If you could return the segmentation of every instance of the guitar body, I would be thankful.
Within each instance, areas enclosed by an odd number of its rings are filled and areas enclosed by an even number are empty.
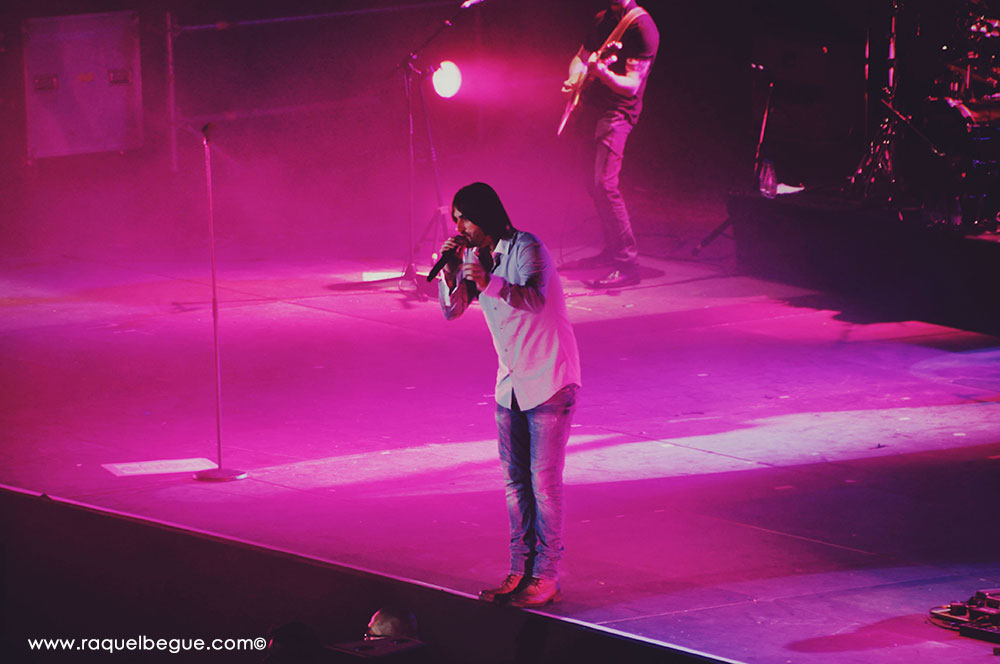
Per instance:
[[[609,65],[615,62],[622,47],[622,42],[616,41],[605,45],[600,51],[592,53],[588,59],[588,73],[569,89],[570,96],[558,126],[557,136],[561,135],[569,119],[579,104],[584,89],[590,80],[589,69],[599,61]]]

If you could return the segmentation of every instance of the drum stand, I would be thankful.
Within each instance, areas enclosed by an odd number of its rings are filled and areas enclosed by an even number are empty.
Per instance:
[[[877,184],[886,183],[884,199],[891,202],[897,191],[897,182],[894,167],[894,147],[898,132],[897,120],[902,119],[908,123],[907,119],[896,111],[892,104],[897,89],[896,68],[896,54],[897,20],[902,9],[902,0],[893,0],[888,38],[887,79],[888,84],[884,91],[883,103],[892,112],[882,120],[877,134],[871,142],[867,153],[861,160],[850,180],[849,192],[864,201],[869,201],[877,192]],[[865,49],[865,110],[867,127],[867,115],[869,111],[868,90],[870,71],[871,41],[869,28]]]
[[[862,160],[851,179],[852,190],[864,201],[868,201],[878,193],[877,186],[880,182],[886,183],[885,200],[891,204],[898,192],[896,173],[894,165],[896,140],[899,134],[900,127],[904,127],[915,136],[937,157],[946,158],[947,154],[925,134],[914,125],[911,119],[898,111],[891,103],[891,93],[888,99],[881,99],[882,103],[890,112],[883,120],[878,134],[872,142],[869,151]]]
[[[891,201],[896,193],[896,179],[894,167],[894,146],[898,131],[898,122],[894,116],[888,115],[882,121],[878,133],[872,141],[867,154],[863,157],[851,179],[851,190],[864,201],[869,201],[876,193],[876,186],[882,182],[886,183],[886,199]]]

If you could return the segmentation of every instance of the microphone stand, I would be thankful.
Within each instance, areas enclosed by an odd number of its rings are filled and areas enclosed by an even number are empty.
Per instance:
[[[754,169],[754,181],[753,188],[760,187],[761,163],[761,151],[764,140],[774,87],[774,80],[764,65],[751,64],[752,70],[767,73],[768,89],[761,122],[761,126],[755,152]],[[734,223],[730,215],[692,249],[692,256],[698,256],[702,250],[710,244],[729,228]]]
[[[204,470],[194,474],[194,479],[202,481],[213,481],[218,482],[244,479],[249,475],[244,471],[224,468],[222,458],[221,391],[221,369],[218,334],[218,312],[214,218],[212,175],[211,168],[210,133],[215,127],[210,122],[202,128],[206,172],[211,263],[213,338],[216,379],[217,459],[217,468]]]
[[[420,53],[425,49],[456,21],[463,11],[479,2],[465,2],[427,38],[395,67],[395,71],[402,71],[407,104],[408,126],[408,259],[400,281],[400,290],[406,286],[424,297],[427,284],[422,284],[414,264],[414,254],[417,248],[437,226],[442,232],[441,237],[446,237],[448,229],[445,216],[438,161],[425,97],[422,85],[424,79],[434,71],[433,67],[422,70],[418,69],[415,64]],[[414,243],[416,157],[415,159],[414,99],[413,90],[415,85],[424,117],[436,196],[437,206],[419,240]]]
[[[407,285],[412,285],[410,289],[422,293],[425,288],[420,282],[418,273],[415,267],[414,256],[419,245],[437,228],[446,236],[447,230],[437,154],[431,129],[431,125],[422,84],[427,75],[433,73],[433,69],[420,71],[414,64],[415,54],[410,54],[404,70],[404,86],[407,99],[408,124],[408,260],[400,280],[400,289]],[[425,121],[425,127],[434,182],[437,206],[419,240],[414,241],[415,193],[416,165],[413,90],[415,86]]]

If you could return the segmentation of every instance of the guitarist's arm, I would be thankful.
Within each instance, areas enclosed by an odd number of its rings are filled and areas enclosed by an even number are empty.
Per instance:
[[[632,96],[638,93],[642,83],[650,71],[652,61],[648,59],[630,58],[626,60],[625,74],[618,74],[610,70],[607,63],[599,60],[589,67],[594,77],[599,80],[613,91],[624,96]]]
[[[577,88],[588,74],[588,63],[591,53],[581,46],[570,62],[568,79],[563,83],[563,91],[568,92]]]

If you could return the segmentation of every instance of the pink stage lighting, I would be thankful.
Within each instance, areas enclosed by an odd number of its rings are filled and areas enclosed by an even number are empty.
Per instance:
[[[438,95],[444,98],[450,98],[456,95],[462,85],[461,73],[457,65],[449,59],[441,62],[434,72],[432,78],[433,87]]]

